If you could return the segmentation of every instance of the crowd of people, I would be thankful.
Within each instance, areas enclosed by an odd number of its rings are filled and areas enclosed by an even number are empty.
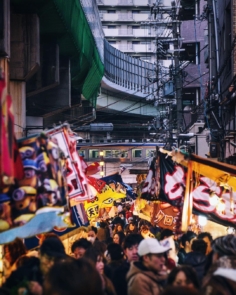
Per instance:
[[[148,223],[132,216],[125,218],[125,213],[121,213],[112,220],[101,221],[99,227],[89,226],[86,230],[86,235],[73,243],[71,249],[72,256],[66,253],[63,243],[57,235],[52,233],[44,234],[40,242],[39,249],[32,251],[27,250],[22,240],[17,239],[11,243],[4,245],[4,260],[6,280],[0,290],[0,294],[39,295],[170,295],[231,295],[236,294],[236,236],[232,234],[219,237],[213,240],[211,234],[207,232],[196,233],[189,231],[177,236],[169,229],[152,228]]]

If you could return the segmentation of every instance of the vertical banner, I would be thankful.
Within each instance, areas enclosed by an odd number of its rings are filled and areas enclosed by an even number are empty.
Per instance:
[[[87,178],[85,174],[85,169],[84,164],[81,160],[77,152],[76,148],[76,144],[77,144],[75,135],[70,129],[68,124],[64,124],[55,128],[51,130],[47,131],[47,135],[52,137],[57,143],[64,154],[66,161],[66,168],[67,172],[66,176],[68,188],[68,192],[71,205],[73,206],[83,201],[92,199],[95,197],[87,182]]]

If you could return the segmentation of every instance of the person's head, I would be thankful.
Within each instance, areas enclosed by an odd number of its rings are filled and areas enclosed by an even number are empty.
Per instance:
[[[74,258],[77,259],[81,258],[84,254],[86,250],[92,246],[92,243],[86,239],[84,238],[80,238],[82,239],[77,240],[73,243],[71,247],[71,251],[74,255]]]
[[[107,227],[107,223],[104,221],[100,221],[100,228],[106,228]]]
[[[97,249],[98,249],[98,251],[102,252],[100,253],[105,253],[105,252],[107,249],[107,244],[104,242],[96,240],[93,244],[93,247]]]
[[[117,224],[116,225],[114,231],[115,232],[122,232],[123,230],[123,226],[119,223]]]
[[[54,233],[43,233],[45,234],[40,234],[39,237],[39,246],[41,246],[44,240],[50,237],[55,237],[59,239],[61,239]]]
[[[103,291],[101,278],[99,274],[96,270],[94,266],[87,260],[83,258],[78,260],[75,260],[72,258],[59,262],[54,265],[49,272],[45,278],[44,285],[44,295],[66,295],[68,294],[73,295],[77,295],[79,290],[79,295],[103,295]]]
[[[123,259],[124,255],[123,249],[122,248],[119,244],[113,243],[112,243],[108,245],[107,248],[106,256],[108,260],[113,261],[119,261]]]
[[[87,240],[92,243],[94,243],[96,239],[97,235],[97,228],[93,226],[89,226],[91,227],[88,227]]]
[[[192,288],[199,289],[200,286],[198,280],[196,272],[191,266],[189,266],[185,265],[187,266],[183,266],[175,267],[169,274],[167,280],[167,284],[168,286],[183,287],[187,287]]]
[[[133,221],[133,217],[129,217],[127,221],[128,221],[128,223],[134,222]]]
[[[144,233],[145,234],[149,232],[149,227],[146,225],[142,225],[140,229],[141,233]]]
[[[228,235],[216,238],[217,239],[213,240],[212,245],[213,254],[212,261],[213,263],[217,261],[220,257],[225,256],[236,256],[236,236],[232,234],[230,234]]]
[[[88,259],[92,262],[99,273],[102,274],[104,273],[104,261],[105,261],[104,257],[104,253],[103,253],[96,248],[94,247],[89,247],[91,248],[87,249],[84,255],[84,257]]]
[[[195,252],[201,253],[205,255],[206,253],[207,248],[207,244],[204,240],[194,239],[191,246],[192,251]]]
[[[123,246],[124,252],[128,261],[128,262],[137,261],[139,260],[138,251],[138,246],[143,239],[143,237],[139,234],[131,234],[127,236],[126,235]]]
[[[56,261],[62,259],[66,257],[65,249],[63,244],[59,238],[55,237],[48,237],[50,238],[45,239],[42,244],[39,251],[40,266],[41,272],[42,270],[43,275],[46,275],[55,262]]]
[[[125,215],[123,211],[121,213],[120,211],[118,215],[123,221],[125,219]]]
[[[9,243],[4,245],[3,247],[4,251],[4,256],[5,258],[9,263],[12,266],[19,257],[26,254],[27,252],[26,248],[23,242],[20,238],[16,238],[15,240]]]
[[[18,286],[21,281],[22,283],[22,288],[24,284],[24,288],[26,292],[27,290],[26,294],[31,294],[27,286],[28,285],[22,282],[24,282],[34,281],[41,285],[43,281],[42,272],[41,274],[40,267],[40,262],[39,258],[32,256],[22,255],[16,262],[16,268],[5,281],[4,286],[12,291],[11,294],[18,294],[12,290],[17,286]]]
[[[145,267],[155,273],[158,273],[162,271],[165,265],[167,256],[167,252],[170,250],[169,246],[162,246],[156,239],[152,238],[147,238],[143,240],[139,243],[138,250],[138,254],[140,258],[140,259]]]
[[[125,238],[125,234],[122,232],[118,232],[114,234],[113,238],[113,242],[117,244],[122,245],[123,242]]]
[[[128,226],[130,231],[134,231],[136,228],[136,224],[132,221],[131,221]]]
[[[169,229],[164,229],[161,231],[160,240],[163,240],[170,237],[174,236],[173,231]]]
[[[208,232],[203,232],[198,235],[198,239],[202,239],[203,240],[207,243],[207,247],[206,254],[209,254],[212,250],[211,246],[211,242],[213,241],[212,235]]]
[[[197,235],[192,231],[186,231],[188,232],[184,233],[181,239],[182,244],[184,248],[187,253],[191,251],[191,246],[194,239],[196,239]]]

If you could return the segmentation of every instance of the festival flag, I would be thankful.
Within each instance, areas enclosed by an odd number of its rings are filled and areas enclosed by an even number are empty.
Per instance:
[[[70,211],[68,210],[67,191],[64,162],[61,158],[58,146],[44,135],[40,135],[22,139],[18,141],[19,149],[24,167],[24,179],[17,179],[14,185],[10,187],[6,193],[0,195],[0,200],[2,212],[0,216],[0,240],[2,243],[9,242],[9,239],[14,239],[19,236],[23,238],[52,230],[55,226],[58,227],[72,226],[70,219]]]
[[[87,215],[89,220],[96,219],[99,215],[99,210],[102,208],[111,208],[113,205],[115,203],[113,202],[126,197],[126,193],[122,192],[117,192],[112,185],[105,184],[105,185],[101,191],[97,193],[96,198],[95,196],[94,200],[86,201],[84,204]]]
[[[189,222],[192,209],[195,215],[204,215],[210,220],[226,226],[234,226],[236,221],[236,170],[234,166],[209,160],[192,154],[185,154],[179,151],[167,151],[160,149],[161,152],[158,154],[160,175],[159,179],[160,183],[160,189],[158,199],[168,203],[175,207],[182,208],[183,210],[182,221],[184,223],[185,229]]]
[[[14,133],[14,118],[12,100],[10,95],[8,94],[4,77],[0,78],[0,187],[6,191],[6,187],[15,183],[15,179],[22,179],[24,176],[23,164],[20,156],[17,144]]]
[[[68,124],[64,124],[47,131],[47,135],[52,137],[55,142],[57,142],[64,155],[65,159],[66,159],[67,173],[66,177],[67,181],[70,205],[73,206],[82,202],[86,200],[91,200],[95,198],[94,192],[88,184],[87,177],[85,173],[87,165],[84,161],[82,161],[76,149],[76,142],[77,144],[76,138],[74,134],[71,130]]]
[[[154,201],[159,199],[160,186],[159,177],[159,159],[158,157],[154,157],[151,163],[146,179],[142,185],[142,189],[141,198],[151,201]]]
[[[136,199],[137,195],[133,192],[133,188],[127,184],[123,182],[123,180],[120,174],[116,173],[102,178],[100,179],[104,181],[108,184],[115,190],[118,192],[125,193],[133,199]]]
[[[14,123],[12,113],[10,109],[12,104],[10,96],[7,94],[7,90],[5,81],[5,77],[1,77],[0,82],[0,185],[1,189],[14,183],[14,166],[13,151],[14,127]]]

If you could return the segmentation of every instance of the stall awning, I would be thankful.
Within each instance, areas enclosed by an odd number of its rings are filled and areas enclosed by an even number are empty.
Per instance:
[[[160,151],[164,153],[169,154],[176,163],[179,163],[187,168],[190,159],[192,163],[192,170],[199,174],[208,178],[214,181],[220,185],[225,186],[231,187],[236,192],[236,168],[235,166],[220,162],[211,160],[206,158],[200,157],[194,154],[188,154],[184,154],[179,151],[173,151],[171,152],[160,149]],[[187,161],[186,159],[186,155],[187,155]]]

